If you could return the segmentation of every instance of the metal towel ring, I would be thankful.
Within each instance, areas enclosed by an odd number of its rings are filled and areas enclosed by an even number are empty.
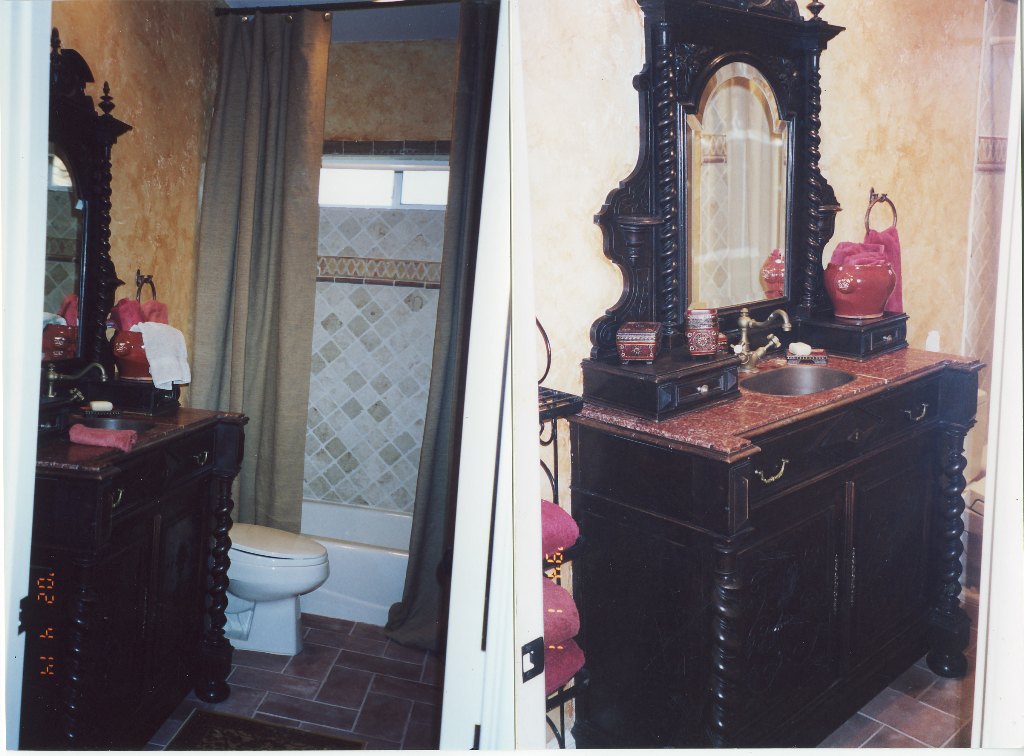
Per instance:
[[[872,186],[869,196],[869,204],[865,216],[865,229],[867,233],[871,230],[869,221],[871,212],[874,206],[879,203],[883,202],[889,205],[892,211],[893,218],[892,225],[895,228],[897,224],[897,212],[894,204],[885,193],[881,194],[877,194]]]
[[[135,280],[137,288],[136,297],[136,301],[141,301],[141,293],[144,286],[148,284],[151,289],[153,299],[155,300],[157,296],[155,286],[152,275],[142,275],[140,269],[137,269]]]

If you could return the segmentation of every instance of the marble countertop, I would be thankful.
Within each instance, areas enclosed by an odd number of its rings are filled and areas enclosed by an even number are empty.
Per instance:
[[[246,420],[245,416],[234,413],[186,408],[179,408],[174,412],[163,415],[150,415],[125,411],[120,417],[124,419],[152,423],[152,427],[138,432],[138,440],[131,452],[123,452],[114,448],[70,443],[66,432],[52,437],[40,439],[37,451],[36,467],[37,473],[44,474],[48,471],[59,471],[63,474],[71,473],[89,477],[100,476],[126,458],[157,444],[214,424],[222,419],[243,424]],[[72,413],[69,424],[78,422],[83,418]]]
[[[840,387],[802,396],[778,396],[744,390],[744,374],[740,374],[740,397],[703,407],[660,421],[649,420],[622,410],[585,402],[582,411],[572,418],[573,422],[603,428],[617,434],[663,446],[688,450],[701,455],[733,461],[757,452],[759,448],[749,439],[901,384],[949,368],[976,372],[983,366],[979,361],[959,356],[912,349],[904,349],[862,361],[830,356],[827,366],[855,374],[854,380]],[[787,366],[783,357],[762,360],[759,373]]]

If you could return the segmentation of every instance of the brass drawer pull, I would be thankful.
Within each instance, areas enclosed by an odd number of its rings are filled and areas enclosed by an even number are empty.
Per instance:
[[[848,435],[847,440],[851,443],[857,444],[862,440],[862,436],[859,429],[855,429],[852,433]]]
[[[704,384],[699,386],[695,389],[697,394],[707,394],[710,390],[708,384]]]
[[[209,451],[205,450],[201,452],[191,456],[196,463],[200,467],[206,464],[209,458]]]
[[[117,488],[114,492],[112,499],[112,509],[116,509],[122,504],[125,492],[123,488]]]
[[[913,422],[918,422],[924,419],[927,413],[928,405],[927,403],[921,403],[919,412],[916,416],[912,410],[904,410],[905,415]]]
[[[789,460],[784,458],[780,459],[780,466],[777,473],[768,477],[761,469],[755,469],[754,471],[764,485],[770,484],[780,479],[784,473]]]
[[[881,340],[883,344],[887,343],[891,343],[894,339],[894,335],[892,334],[887,334],[883,336]]]

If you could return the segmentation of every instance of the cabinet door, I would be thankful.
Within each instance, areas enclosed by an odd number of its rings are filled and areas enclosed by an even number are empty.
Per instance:
[[[779,515],[776,521],[788,523],[759,531],[768,534],[736,552],[734,572],[730,573],[728,557],[717,575],[715,636],[721,639],[717,666],[725,672],[716,681],[715,698],[721,703],[715,718],[727,745],[756,744],[775,723],[794,713],[839,679],[841,652],[839,609],[840,558],[847,485],[837,476],[782,496],[767,505]]]
[[[930,519],[936,475],[931,433],[866,459],[851,476],[854,493],[849,560],[849,632],[850,662],[855,665],[878,652],[883,652],[887,641],[897,636],[925,616],[928,604],[929,545]]]

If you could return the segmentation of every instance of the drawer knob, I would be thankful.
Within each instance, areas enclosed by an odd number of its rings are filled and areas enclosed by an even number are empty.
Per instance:
[[[209,458],[209,450],[204,450],[191,456],[196,463],[200,467],[206,464]]]
[[[699,394],[707,394],[710,390],[708,384],[704,384],[696,387],[696,392]]]
[[[883,344],[884,343],[891,343],[894,339],[894,335],[890,334],[888,334],[883,336],[881,340]]]
[[[852,443],[857,444],[862,440],[862,436],[859,429],[855,429],[853,432],[848,435],[847,440]]]
[[[927,413],[928,405],[927,403],[921,403],[919,406],[919,410],[916,415],[913,410],[904,410],[905,415],[913,422],[918,422],[924,419]]]
[[[114,492],[112,499],[112,509],[116,509],[122,504],[125,492],[123,488],[117,488]]]
[[[784,458],[780,459],[780,466],[778,470],[774,475],[768,476],[760,469],[755,469],[754,471],[764,485],[770,484],[780,479],[784,473],[789,460]]]

